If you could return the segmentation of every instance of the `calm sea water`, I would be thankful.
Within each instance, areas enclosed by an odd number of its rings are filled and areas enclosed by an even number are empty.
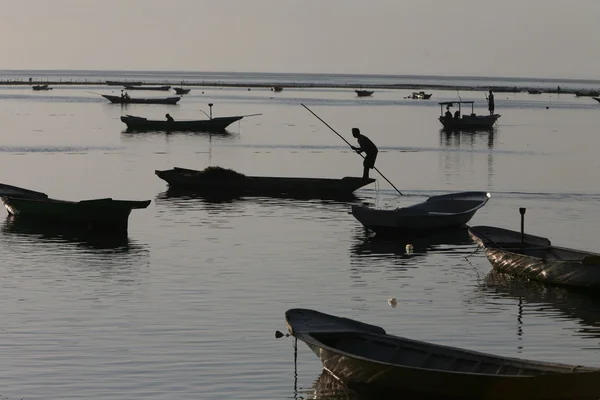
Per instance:
[[[251,175],[325,177],[360,176],[361,160],[344,142],[300,105],[304,103],[352,143],[350,129],[356,125],[380,147],[377,168],[405,194],[401,196],[383,179],[358,193],[358,201],[384,208],[413,204],[436,194],[467,190],[488,190],[493,197],[472,219],[471,225],[493,225],[516,230],[520,227],[519,207],[527,207],[525,226],[529,233],[548,236],[556,245],[598,251],[600,185],[597,124],[600,107],[593,99],[564,95],[497,94],[498,127],[491,133],[440,133],[438,101],[456,99],[456,92],[435,91],[430,101],[408,100],[403,90],[377,90],[372,98],[358,99],[351,89],[285,89],[281,94],[259,89],[195,88],[176,106],[145,105],[113,106],[96,94],[119,89],[92,85],[57,87],[48,92],[33,92],[28,86],[0,87],[0,181],[45,192],[53,197],[72,200],[101,197],[153,200],[149,208],[132,212],[128,240],[109,244],[65,236],[51,230],[24,232],[5,220],[0,228],[2,320],[0,346],[0,386],[6,399],[224,399],[280,399],[318,396],[345,398],[327,376],[322,376],[320,362],[302,342],[295,350],[293,338],[274,339],[275,330],[285,331],[284,312],[291,307],[307,307],[380,325],[393,334],[508,356],[600,366],[600,301],[556,288],[514,281],[491,273],[490,264],[464,232],[451,236],[413,239],[414,253],[405,253],[406,241],[375,240],[349,213],[350,203],[249,198],[220,203],[198,198],[166,197],[166,185],[153,171],[176,166],[199,169],[215,164]],[[212,102],[214,116],[262,113],[230,126],[229,134],[128,134],[119,118],[124,113],[160,119],[168,112],[177,119],[202,118]],[[483,92],[460,93],[464,100],[476,100],[476,111],[486,112]],[[397,308],[387,305],[390,297],[397,298]],[[165,96],[161,93],[143,92],[148,96]]]

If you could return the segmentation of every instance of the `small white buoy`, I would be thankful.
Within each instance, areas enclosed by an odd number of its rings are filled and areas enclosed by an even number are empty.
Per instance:
[[[411,244],[407,244],[405,248],[407,254],[408,253],[412,253],[413,251],[413,245]]]
[[[388,304],[394,308],[396,307],[397,303],[397,302],[396,298],[392,298],[388,299]]]

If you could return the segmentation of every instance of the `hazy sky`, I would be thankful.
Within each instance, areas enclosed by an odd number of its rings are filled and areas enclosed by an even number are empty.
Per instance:
[[[574,78],[600,79],[600,35],[599,30],[600,0],[234,0],[0,0],[0,69],[74,69],[296,72],[502,76]]]

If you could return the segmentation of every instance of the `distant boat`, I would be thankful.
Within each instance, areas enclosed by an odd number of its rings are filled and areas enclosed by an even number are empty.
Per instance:
[[[44,85],[36,85],[32,86],[32,89],[35,91],[42,91],[53,90],[46,84]]]
[[[575,96],[580,97],[596,97],[600,95],[600,93],[597,91],[589,90],[591,91],[577,91],[575,92]]]
[[[433,231],[463,226],[468,223],[477,211],[486,204],[490,197],[490,193],[477,191],[453,193],[430,197],[426,201],[409,206],[389,210],[372,208],[362,205],[352,205],[352,215],[367,228],[377,233],[412,232],[418,232]]]
[[[124,85],[124,88],[128,90],[138,90],[159,91],[167,91],[171,89],[171,86],[167,85],[163,86],[144,86]]]
[[[217,117],[211,119],[199,120],[177,120],[173,121],[161,120],[151,120],[146,118],[128,115],[121,117],[121,121],[126,124],[129,131],[202,131],[206,132],[217,131],[223,131],[231,124],[243,118],[243,116]]]
[[[123,85],[138,86],[143,84],[143,82],[141,81],[117,81],[107,80],[106,83],[107,85],[112,86],[125,86]]]
[[[174,90],[176,94],[180,95],[184,95],[190,93],[191,89],[187,88],[180,88],[174,87],[173,90]]]
[[[555,363],[507,357],[422,341],[389,334],[381,327],[355,320],[323,313],[313,310],[296,308],[285,311],[285,321],[290,335],[306,344],[319,358],[324,370],[349,387],[373,399],[381,398],[497,400],[540,400],[597,399],[600,392],[600,368]]]
[[[355,90],[356,93],[358,97],[368,97],[372,95],[373,95],[374,91],[364,90]]]
[[[542,92],[541,90],[535,89],[528,89],[528,93],[531,94],[541,94]]]
[[[432,95],[432,93],[430,93],[428,94],[423,91],[419,91],[421,92],[413,92],[410,97],[410,98],[415,99],[430,99]]]
[[[272,87],[272,91],[276,92],[280,92],[284,89],[282,88],[284,87],[280,86],[277,85]]]
[[[111,95],[100,95],[112,103],[117,104],[168,104],[173,105],[177,103],[182,97],[153,98],[134,98],[130,97],[122,98],[121,96]]]
[[[91,230],[101,230],[126,229],[129,215],[132,210],[145,208],[150,204],[150,200],[140,201],[116,200],[105,198],[76,201],[68,201],[49,198],[47,194],[10,185],[0,184],[0,199],[4,204],[9,214],[18,218],[47,223],[63,223],[84,226]]]
[[[445,129],[449,130],[462,129],[466,130],[491,129],[496,122],[501,116],[500,114],[486,115],[476,115],[474,112],[474,101],[455,101],[451,102],[441,102],[440,105],[441,114],[438,119],[442,124]],[[448,117],[444,114],[443,107],[447,106],[451,107],[455,104],[457,104],[459,113],[457,118],[453,117]],[[471,105],[471,114],[463,114],[461,106],[463,104]]]
[[[376,181],[372,178],[366,179],[355,177],[345,177],[341,179],[319,178],[287,177],[247,176],[232,170],[219,167],[209,167],[202,171],[175,167],[170,170],[155,171],[156,175],[168,183],[170,189],[217,195],[229,194],[233,195],[305,198],[323,198],[327,199],[342,198],[351,198],[354,191]]]

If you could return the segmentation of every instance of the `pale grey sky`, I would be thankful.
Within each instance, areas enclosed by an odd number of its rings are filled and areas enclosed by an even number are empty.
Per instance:
[[[0,69],[77,69],[281,72],[506,76],[599,79],[600,43],[597,26],[600,15],[600,0],[234,0],[0,0]]]

